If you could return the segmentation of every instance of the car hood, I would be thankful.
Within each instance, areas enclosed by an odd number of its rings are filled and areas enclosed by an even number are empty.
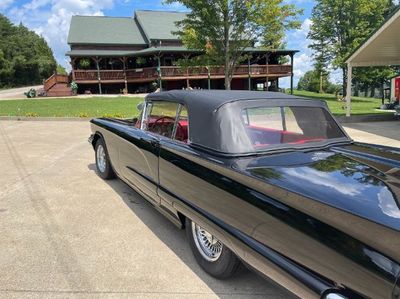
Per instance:
[[[332,147],[328,149],[305,152],[295,152],[270,155],[255,158],[238,160],[236,166],[248,175],[262,180],[274,185],[359,216],[391,228],[400,231],[400,150],[398,149],[358,143],[344,146]]]

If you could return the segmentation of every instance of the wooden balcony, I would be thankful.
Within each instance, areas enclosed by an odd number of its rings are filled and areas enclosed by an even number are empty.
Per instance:
[[[118,83],[126,81],[129,82],[150,82],[158,79],[158,72],[156,67],[149,67],[147,68],[142,68],[123,70],[73,70],[72,75],[74,80],[79,83],[94,83],[99,81],[106,83]],[[161,74],[162,80],[199,79],[207,79],[209,72],[211,79],[218,79],[224,77],[224,67],[210,67],[210,71],[205,67],[193,67],[186,70],[176,66],[163,66],[161,69]],[[269,77],[285,77],[291,75],[291,65],[250,65],[250,75],[252,78]],[[239,65],[235,70],[233,78],[247,78],[249,74],[249,69],[247,65]]]

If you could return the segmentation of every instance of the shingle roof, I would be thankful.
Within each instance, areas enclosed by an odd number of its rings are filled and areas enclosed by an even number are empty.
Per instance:
[[[75,56],[84,57],[90,57],[94,56],[105,57],[117,57],[130,56],[134,56],[134,55],[137,51],[114,50],[85,50],[79,50],[81,49],[76,50],[67,51],[65,56],[69,56],[73,57]]]
[[[128,56],[136,56],[149,55],[166,52],[171,53],[175,52],[178,53],[201,53],[201,50],[189,49],[184,46],[161,46],[159,47],[151,47],[139,50],[134,51],[120,50],[97,50],[93,49],[87,50],[75,49],[67,52],[65,56],[82,56],[80,57],[89,56],[105,56],[109,57]],[[282,54],[289,54],[299,52],[296,50],[272,50],[257,48],[246,48],[244,52],[263,53],[271,53],[278,52]]]
[[[115,45],[143,45],[145,49],[135,51],[111,50],[106,49],[102,50],[81,50],[75,49],[66,53],[67,56],[124,56],[147,55],[159,52],[200,52],[197,50],[190,50],[183,46],[165,46],[151,47],[150,41],[159,40],[176,40],[180,38],[172,33],[178,29],[175,22],[182,20],[186,17],[187,13],[177,12],[140,10],[135,12],[134,18],[124,17],[84,16],[73,16],[71,22],[68,38],[68,44]],[[295,50],[274,50],[258,48],[246,48],[244,52],[255,52],[262,53],[273,52],[278,52],[284,55],[299,52]]]
[[[155,11],[140,10],[135,11],[135,16],[139,24],[142,28],[148,40],[179,40],[178,36],[174,35],[173,32],[178,30],[175,22],[183,20],[187,14],[182,12]]]
[[[93,16],[72,16],[68,39],[68,44],[107,44],[130,45],[145,45],[147,44],[138,27],[136,21],[132,18],[113,17]]]
[[[87,50],[75,49],[67,52],[65,56],[105,56],[109,57],[126,56],[138,56],[155,54],[165,52],[172,53],[170,52],[191,53],[196,53],[202,51],[188,49],[183,46],[177,47],[179,46],[162,46],[160,47],[151,47],[135,51],[117,50],[97,50],[91,49]]]

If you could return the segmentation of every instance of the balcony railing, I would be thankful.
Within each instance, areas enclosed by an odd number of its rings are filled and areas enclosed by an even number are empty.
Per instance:
[[[118,82],[126,80],[131,81],[150,81],[158,79],[158,72],[156,67],[129,69],[124,72],[124,70],[73,70],[73,79],[78,82],[87,81],[87,82],[100,80],[103,81],[118,81]],[[224,67],[210,67],[209,70],[205,67],[193,67],[185,69],[175,66],[163,66],[161,69],[161,76],[163,79],[194,78],[207,78],[210,73],[210,78],[220,77],[224,77]],[[254,77],[268,76],[278,76],[282,77],[291,75],[291,65],[251,65],[250,68],[250,75]],[[249,69],[247,65],[240,65],[235,68],[234,76],[248,76],[249,72]]]

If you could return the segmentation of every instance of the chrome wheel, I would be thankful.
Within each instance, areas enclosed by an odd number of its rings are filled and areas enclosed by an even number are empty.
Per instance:
[[[220,257],[223,248],[223,244],[215,237],[204,229],[192,221],[192,232],[196,246],[201,255],[209,262],[215,262]]]
[[[104,173],[106,169],[106,154],[103,145],[99,144],[97,148],[97,164],[98,170],[102,173]]]

